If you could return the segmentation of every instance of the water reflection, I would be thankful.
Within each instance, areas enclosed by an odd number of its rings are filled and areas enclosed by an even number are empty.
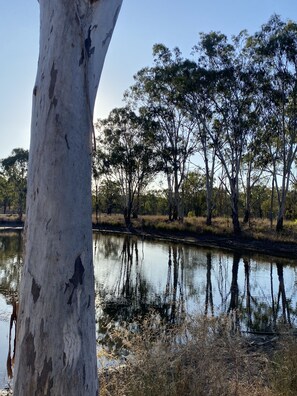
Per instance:
[[[232,315],[234,319],[234,330],[241,330],[259,332],[275,332],[280,325],[294,325],[296,318],[296,271],[293,260],[271,260],[264,258],[249,256],[242,257],[239,253],[228,254],[213,250],[205,250],[178,244],[164,243],[154,243],[131,237],[106,236],[95,234],[95,266],[96,286],[100,316],[107,323],[112,319],[116,321],[123,320],[133,321],[137,317],[143,316],[153,309],[158,312],[164,321],[171,323],[182,320],[188,314],[198,313],[211,316],[221,314]]]
[[[202,249],[180,244],[147,241],[133,236],[105,235],[94,233],[94,262],[96,295],[97,329],[98,339],[104,342],[111,322],[118,323],[125,321],[133,324],[135,319],[139,320],[152,310],[156,310],[162,320],[171,324],[182,321],[186,315],[200,314],[210,316],[222,314],[232,315],[234,331],[271,332],[279,331],[280,326],[296,326],[296,309],[297,293],[296,270],[295,262],[290,260],[272,259],[249,255],[242,256],[238,253],[224,253],[218,250]],[[3,381],[6,353],[8,346],[9,316],[12,311],[12,305],[18,289],[22,254],[22,233],[14,234],[0,234],[0,340],[0,346],[3,363],[0,358],[0,387]]]

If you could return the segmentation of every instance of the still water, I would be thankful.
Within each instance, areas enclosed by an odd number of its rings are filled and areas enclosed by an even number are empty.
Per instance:
[[[93,237],[96,298],[96,321],[98,341],[104,343],[105,330],[110,322],[132,321],[136,318],[140,318],[152,310],[156,310],[165,321],[174,322],[181,320],[187,315],[216,315],[232,313],[237,330],[264,332],[275,331],[280,324],[295,327],[297,315],[297,266],[296,261],[226,252],[210,249],[203,249],[181,244],[174,244],[170,242],[153,242],[132,236],[106,235],[94,233]],[[8,349],[9,323],[12,307],[12,302],[17,296],[22,258],[22,233],[0,233],[0,389],[7,384],[6,363]]]

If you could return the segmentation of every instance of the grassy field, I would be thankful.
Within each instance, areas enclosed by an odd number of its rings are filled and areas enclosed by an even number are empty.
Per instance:
[[[204,234],[222,236],[231,236],[233,235],[231,218],[214,218],[213,221],[212,226],[207,226],[205,223],[205,218],[199,217],[189,217],[184,219],[183,222],[179,221],[169,222],[167,216],[140,216],[136,219],[132,219],[132,223],[133,227],[140,230],[148,228],[152,230],[161,231],[184,232],[188,232],[196,234]],[[297,243],[297,221],[284,221],[284,230],[279,233],[276,232],[274,227],[271,229],[270,221],[266,219],[253,219],[247,224],[241,222],[242,230],[242,236],[259,240],[267,240]],[[99,219],[99,224],[117,227],[125,227],[123,215],[112,215],[100,214]],[[93,214],[93,223],[96,224],[96,219]]]

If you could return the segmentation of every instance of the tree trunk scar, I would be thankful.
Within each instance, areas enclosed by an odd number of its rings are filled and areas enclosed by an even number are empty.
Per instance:
[[[53,386],[53,378],[51,378],[52,368],[52,361],[51,357],[47,362],[47,358],[45,358],[43,368],[40,374],[37,379],[37,388],[35,394],[35,396],[50,396],[51,394],[51,389]]]
[[[36,303],[40,295],[40,292],[41,288],[36,282],[34,278],[32,278],[31,294],[32,294],[33,299],[34,303]]]
[[[51,70],[51,77],[49,89],[49,99],[52,100],[54,96],[55,85],[56,83],[58,70],[56,69],[55,68],[55,64],[53,63]]]
[[[73,288],[71,293],[67,302],[68,306],[72,304],[72,298],[75,290],[78,286],[83,284],[83,277],[85,269],[82,263],[81,258],[79,255],[75,261],[74,269],[74,273],[71,279],[69,279],[69,283],[64,284],[66,285],[64,293],[65,293],[70,286],[71,283],[73,287]]]
[[[67,134],[65,134],[64,138],[65,138],[67,149],[70,150],[70,148]]]

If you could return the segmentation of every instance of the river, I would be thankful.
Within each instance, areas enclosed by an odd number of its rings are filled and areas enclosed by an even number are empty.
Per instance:
[[[111,323],[132,322],[143,317],[152,310],[157,311],[159,316],[166,321],[173,323],[180,321],[186,316],[197,315],[227,315],[232,313],[235,328],[240,331],[250,332],[274,332],[281,326],[295,327],[297,311],[297,270],[296,261],[257,255],[225,252],[213,249],[205,249],[176,243],[144,240],[134,236],[93,233],[95,283],[96,293],[96,329],[99,344],[107,343],[106,332]],[[9,324],[13,300],[17,298],[17,293],[20,277],[23,244],[21,232],[0,234],[0,389],[7,385],[6,363],[8,348]]]

